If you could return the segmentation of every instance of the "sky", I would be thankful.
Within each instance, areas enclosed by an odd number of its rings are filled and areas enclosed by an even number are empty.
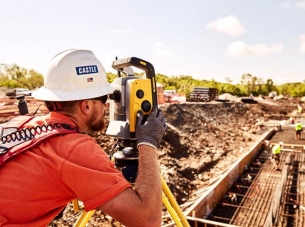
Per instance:
[[[44,75],[51,58],[58,53],[67,49],[76,48],[91,50],[103,64],[107,72],[116,72],[111,66],[116,57],[120,58],[136,57],[148,61],[154,66],[155,72],[169,77],[182,75],[191,76],[195,79],[223,82],[230,80],[234,83],[239,83],[243,74],[250,74],[265,81],[271,78],[276,85],[291,82],[303,82],[305,78],[305,0],[208,0],[94,0],[54,0],[50,1],[32,0],[0,0],[0,64],[14,64],[37,71]]]

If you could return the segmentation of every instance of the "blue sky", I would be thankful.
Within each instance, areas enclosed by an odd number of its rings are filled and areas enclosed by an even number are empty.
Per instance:
[[[156,0],[152,1],[144,0],[54,0],[50,1],[32,0],[16,0],[10,1],[0,0],[0,63],[9,64],[15,63],[23,67],[35,70],[43,74],[50,59],[57,53],[70,48],[82,48],[92,50],[101,61],[107,72],[116,72],[110,67],[115,57],[124,58],[133,56],[141,58],[153,64],[156,72],[169,76],[189,75],[196,79],[214,79],[220,82],[225,82],[226,78],[230,78],[235,83],[240,81],[242,74],[248,73],[264,80],[270,78],[277,84],[289,82],[303,82],[305,78],[305,0],[282,1],[278,0],[179,0]]]

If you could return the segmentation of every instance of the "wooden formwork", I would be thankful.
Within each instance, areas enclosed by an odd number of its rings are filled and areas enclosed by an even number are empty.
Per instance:
[[[260,151],[264,145],[263,141],[270,138],[274,133],[275,131],[272,129],[262,135],[259,141],[258,141],[243,155],[224,173],[222,177],[205,192],[185,213],[188,220],[192,223],[192,226],[235,226],[211,221],[204,219],[208,217],[212,212],[220,201],[222,200],[224,195],[245,170],[249,165],[257,156]]]

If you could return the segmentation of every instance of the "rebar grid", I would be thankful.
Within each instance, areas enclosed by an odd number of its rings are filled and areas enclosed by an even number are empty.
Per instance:
[[[289,164],[289,170],[286,185],[284,189],[283,202],[280,208],[280,212],[276,227],[277,226],[280,227],[288,226],[297,227],[305,226],[305,206],[305,195],[304,197],[305,189],[305,152],[298,152],[291,155],[291,161]]]
[[[271,151],[267,148],[266,150],[262,151],[258,158],[248,166],[247,170],[240,177],[225,195],[222,202],[217,206],[210,219],[228,224],[240,226],[249,226],[253,227],[264,226],[271,206],[275,188],[281,177],[281,171],[276,169],[271,159]],[[286,152],[281,153],[280,169],[282,169],[285,164],[285,160],[290,153]]]

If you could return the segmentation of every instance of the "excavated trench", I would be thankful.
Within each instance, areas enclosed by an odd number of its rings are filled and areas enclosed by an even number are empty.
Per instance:
[[[305,210],[301,209],[304,204],[305,181],[305,159],[304,142],[295,140],[293,128],[289,127],[285,127],[268,138],[271,143],[269,146],[261,145],[257,153],[249,164],[244,166],[244,170],[238,177],[231,186],[222,186],[223,190],[214,189],[214,191],[221,194],[218,198],[221,198],[217,204],[208,205],[214,207],[210,213],[205,213],[201,220],[193,216],[188,218],[191,226],[244,226],[258,227],[277,226],[305,226]],[[284,145],[281,154],[279,169],[275,167],[272,157],[271,147],[279,141],[283,141]],[[193,209],[193,214],[200,213],[200,209],[209,210],[204,208],[207,204],[203,202]],[[224,178],[228,185],[232,179]],[[201,198],[204,202],[209,196]],[[235,171],[236,167],[231,170]]]
[[[289,170],[286,184],[283,190],[283,202],[280,208],[280,211],[277,223],[279,227],[283,226],[296,226],[298,227],[305,226],[305,210],[299,207],[305,204],[304,192],[305,180],[305,156],[304,152],[299,152],[301,153],[296,153],[291,155],[290,169]]]
[[[239,226],[264,226],[271,207],[276,201],[273,201],[275,191],[279,182],[283,179],[281,171],[275,169],[271,160],[271,152],[265,149],[263,149],[260,154],[253,163],[250,164],[247,170],[239,177],[237,181],[230,190],[224,197],[223,201],[218,205],[213,213],[209,218],[211,220],[218,221]],[[286,160],[289,156],[289,152],[282,152],[282,160]],[[286,161],[281,161],[280,167],[282,171]]]

